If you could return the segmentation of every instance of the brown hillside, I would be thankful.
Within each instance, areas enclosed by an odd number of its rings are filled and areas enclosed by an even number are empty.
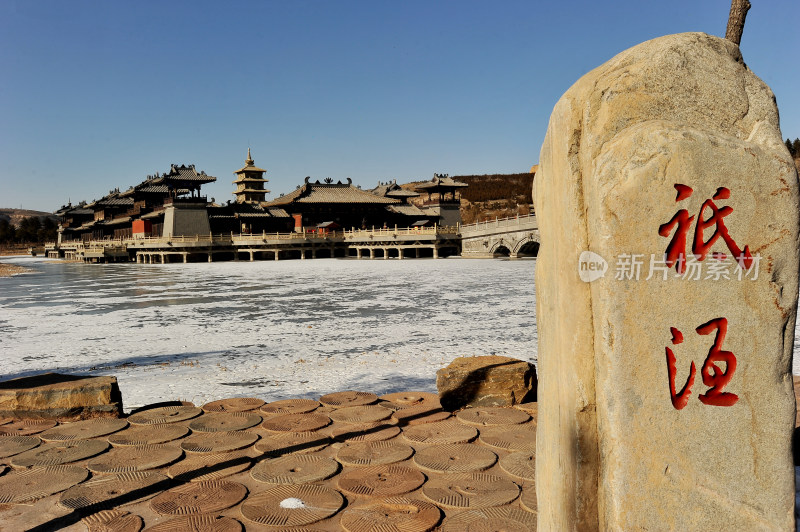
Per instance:
[[[13,225],[18,227],[23,218],[31,217],[48,218],[52,219],[54,222],[58,222],[59,218],[52,213],[48,212],[22,209],[0,208],[0,219],[4,219]]]
[[[482,220],[530,214],[532,199],[532,185],[535,173],[526,172],[514,174],[496,174],[451,176],[454,180],[466,183],[470,186],[459,191],[461,195],[461,216],[464,224]],[[411,190],[424,182],[422,180],[399,185],[403,188]]]

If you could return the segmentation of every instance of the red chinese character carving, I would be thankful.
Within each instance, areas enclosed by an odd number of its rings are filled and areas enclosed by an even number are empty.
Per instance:
[[[736,369],[737,363],[736,357],[732,352],[721,350],[727,331],[728,322],[726,318],[716,318],[700,326],[696,330],[698,334],[705,335],[711,334],[715,329],[717,331],[715,339],[701,370],[703,384],[710,387],[708,391],[697,398],[706,405],[725,406],[731,406],[738,401],[738,395],[722,391],[730,382]],[[726,366],[724,373],[715,362],[724,362]]]
[[[735,355],[731,352],[722,350],[722,344],[726,335],[728,322],[726,318],[722,317],[711,320],[695,329],[699,335],[707,335],[716,330],[717,334],[701,369],[702,383],[710,388],[707,392],[698,396],[699,400],[706,405],[721,406],[733,406],[738,400],[738,395],[722,391],[730,382],[736,369],[737,363]],[[675,388],[676,366],[676,356],[670,347],[666,347],[666,355],[671,401],[675,409],[680,410],[687,405],[696,374],[696,367],[694,361],[691,362],[689,376],[683,388],[677,394]],[[684,340],[682,332],[675,327],[670,327],[673,345],[681,344]],[[715,363],[724,362],[726,366],[724,371]]]
[[[702,205],[695,228],[692,246],[692,251],[699,261],[704,260],[714,243],[721,237],[735,258],[743,269],[749,269],[754,261],[748,246],[745,246],[744,250],[740,249],[729,233],[723,219],[733,212],[733,208],[728,206],[718,208],[713,200],[730,199],[730,190],[724,187],[719,187],[713,197],[705,201]],[[687,237],[691,224],[695,217],[690,215],[686,209],[680,209],[670,221],[660,226],[658,234],[667,238],[675,227],[675,232],[666,250],[666,264],[670,267],[676,265],[677,274],[683,274],[686,268],[685,259]],[[689,198],[693,192],[693,188],[680,184],[673,185],[677,191],[676,202]],[[707,241],[704,238],[704,231],[714,225],[715,231]],[[702,218],[707,208],[712,212],[708,218]],[[716,256],[725,254],[714,254]]]
[[[676,362],[676,358],[672,350],[666,346],[666,353],[671,399],[674,409],[681,410],[687,405],[691,392],[691,388],[694,382],[696,371],[694,361],[691,362],[690,373],[686,383],[680,392],[676,395],[675,386]],[[683,342],[683,335],[678,329],[671,327],[670,329],[673,335],[672,342],[675,346]]]

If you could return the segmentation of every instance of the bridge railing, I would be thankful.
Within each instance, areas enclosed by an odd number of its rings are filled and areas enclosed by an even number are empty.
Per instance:
[[[108,248],[116,249],[162,246],[197,243],[203,245],[243,243],[265,243],[269,241],[295,242],[343,239],[347,241],[368,238],[381,238],[396,236],[420,236],[457,235],[460,231],[460,226],[434,226],[415,228],[376,228],[363,230],[357,229],[323,232],[257,233],[245,233],[211,234],[167,237],[153,236],[107,238],[100,240],[72,241],[61,244],[65,249],[74,250],[79,253],[88,250],[95,252]],[[58,247],[54,241],[51,249]]]
[[[461,226],[461,234],[487,229],[500,228],[509,228],[517,226],[527,226],[536,225],[536,214],[530,214],[528,215],[500,218],[478,222],[470,224],[465,224]]]
[[[399,236],[418,236],[457,235],[460,231],[460,226],[441,226],[435,225],[432,227],[413,227],[399,228],[396,226],[392,228],[353,229],[344,231],[345,240],[368,238],[377,238]]]

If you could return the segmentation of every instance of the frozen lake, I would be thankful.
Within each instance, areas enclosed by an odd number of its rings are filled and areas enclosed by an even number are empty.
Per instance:
[[[293,397],[316,397],[329,392],[356,389],[380,394],[405,390],[435,391],[435,372],[458,356],[495,354],[533,361],[536,357],[534,261],[468,260],[455,258],[439,260],[311,260],[152,265],[63,263],[28,257],[5,257],[2,261],[35,269],[39,273],[0,279],[0,378],[7,379],[45,371],[118,376],[126,411],[148,403],[182,398],[198,405],[223,397],[254,396],[269,401]]]

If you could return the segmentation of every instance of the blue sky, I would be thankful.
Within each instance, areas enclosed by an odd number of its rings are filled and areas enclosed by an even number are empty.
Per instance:
[[[430,178],[435,173],[470,174],[522,172],[536,163],[550,113],[557,99],[582,75],[628,47],[665,34],[697,30],[723,37],[730,0],[620,1],[348,1],[162,1],[0,0],[0,206],[53,211],[67,201],[96,200],[114,187],[127,188],[152,173],[168,171],[170,164],[192,163],[219,181],[203,189],[218,201],[231,199],[233,171],[241,167],[249,145],[257,164],[268,170],[270,198],[293,190],[305,177],[351,179],[366,188],[395,177],[400,182]],[[783,137],[800,137],[799,71],[800,3],[796,0],[752,2],[741,47],[747,65],[773,89],[778,99]]]

